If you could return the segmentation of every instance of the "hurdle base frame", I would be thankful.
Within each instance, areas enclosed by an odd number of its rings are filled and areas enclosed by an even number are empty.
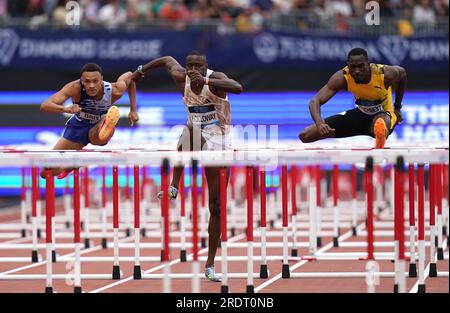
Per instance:
[[[117,280],[119,280],[121,275],[120,274],[120,266],[118,265],[113,265],[112,278],[112,279]]]
[[[417,293],[426,293],[426,285],[424,284],[420,284],[418,285],[418,289]]]
[[[138,280],[140,280],[142,278],[142,274],[141,267],[140,265],[134,265],[133,272],[133,279]]]
[[[283,264],[282,267],[282,278],[286,279],[289,278],[290,278],[290,273],[289,264]]]
[[[260,275],[259,277],[263,279],[269,278],[268,277],[268,269],[267,264],[261,264],[260,267]]]
[[[409,276],[410,278],[417,277],[417,268],[415,263],[410,263],[409,266]]]
[[[437,264],[435,263],[430,263],[429,273],[429,277],[437,277]]]

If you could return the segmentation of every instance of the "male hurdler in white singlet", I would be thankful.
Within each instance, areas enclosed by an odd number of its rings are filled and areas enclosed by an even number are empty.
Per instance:
[[[169,56],[156,59],[138,68],[134,74],[141,74],[141,78],[156,68],[164,67],[172,77],[178,89],[183,94],[183,101],[188,111],[188,122],[178,143],[178,150],[224,150],[229,148],[228,136],[231,119],[230,108],[227,93],[238,94],[242,92],[242,86],[237,82],[227,77],[224,73],[214,72],[208,69],[206,57],[203,53],[194,50],[186,57],[186,68],[182,67],[175,59]],[[205,277],[211,281],[221,281],[214,271],[214,258],[220,238],[220,177],[219,172],[221,167],[206,167],[205,171],[209,195],[209,205],[210,217],[208,231],[209,235],[208,246],[208,258],[205,265]],[[175,166],[171,185],[169,189],[169,198],[175,198],[183,168]],[[230,171],[227,167],[227,181]]]

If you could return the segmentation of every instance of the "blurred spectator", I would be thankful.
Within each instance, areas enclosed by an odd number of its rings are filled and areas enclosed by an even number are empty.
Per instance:
[[[242,8],[242,10],[249,8],[251,5],[251,0],[232,0],[232,2],[234,6]]]
[[[81,4],[82,14],[83,23],[86,23],[90,25],[94,25],[98,23],[98,18],[100,4],[98,0],[83,0],[79,3]]]
[[[127,18],[130,20],[150,20],[154,18],[154,16],[152,12],[152,4],[147,0],[128,0],[127,13]]]
[[[406,18],[410,18],[412,19],[413,12],[415,4],[415,0],[404,0],[402,4],[401,10],[401,14],[400,15]]]
[[[274,9],[282,14],[289,14],[292,9],[293,5],[293,1],[291,0],[273,0],[274,5]]]
[[[265,12],[270,11],[274,8],[274,4],[272,0],[253,0],[252,5],[258,7],[261,12]]]
[[[389,0],[390,4],[390,7],[394,15],[397,16],[401,15],[402,1],[403,0]]]
[[[249,8],[250,12],[250,19],[252,27],[253,28],[252,31],[256,32],[262,30],[264,21],[264,18],[262,14],[261,10],[258,6],[254,6]]]
[[[394,11],[392,8],[392,3],[389,1],[381,1],[380,4],[380,16],[385,17],[394,17],[395,15]]]
[[[170,0],[165,2],[165,3],[161,8],[159,12],[159,17],[169,21],[187,20],[189,17],[189,11],[181,0]]]
[[[7,0],[0,0],[0,18],[3,18],[8,16],[7,4]]]
[[[199,0],[192,6],[191,11],[191,20],[193,23],[197,23],[201,21],[202,20],[209,18],[210,15],[209,10],[209,5],[208,0]]]
[[[109,0],[108,3],[102,6],[99,11],[99,21],[109,28],[115,28],[119,25],[126,22],[126,12],[120,5],[119,0]]]
[[[323,26],[327,24],[329,20],[332,15],[332,13],[329,6],[327,6],[325,0],[315,0],[312,9],[312,11],[314,15],[315,16],[319,26]]]
[[[12,0],[14,1],[8,0],[8,6],[7,11],[8,9],[9,16],[14,17],[25,17],[26,10],[28,5],[28,0]]]
[[[244,9],[239,15],[236,19],[235,26],[236,24],[236,30],[239,32],[251,32],[253,31],[253,27],[251,19],[251,10],[249,9]]]
[[[399,35],[406,37],[411,36],[414,34],[414,29],[410,21],[402,18],[398,20],[398,31]]]
[[[167,26],[173,25],[177,28],[184,29],[189,26],[200,27],[207,27],[214,26],[219,31],[223,27],[229,31],[235,31],[237,26],[239,31],[256,31],[266,27],[281,29],[298,29],[304,31],[319,31],[323,30],[344,32],[350,30],[360,31],[360,26],[364,26],[364,17],[367,12],[365,7],[368,0],[76,0],[82,7],[82,23],[89,25],[103,25],[113,28],[126,23],[127,27],[133,27],[140,26],[141,22],[163,20]],[[411,22],[416,26],[415,31],[429,30],[431,26],[448,20],[449,10],[449,0],[379,0],[381,17],[389,17],[382,26],[397,27],[400,34],[405,35],[414,33]],[[65,5],[68,0],[0,0],[0,18],[7,16],[11,18],[30,18],[30,24],[41,25],[52,19],[57,23],[64,23],[66,14]]]
[[[292,8],[295,10],[301,10],[299,11],[305,14],[310,7],[308,0],[293,0]]]
[[[335,23],[336,21],[335,28],[336,32],[339,33],[345,33],[349,31],[350,27],[348,20],[348,17],[344,15],[341,13],[337,13],[335,17]]]
[[[66,16],[67,12],[65,7],[67,2],[70,0],[59,0],[59,1],[52,13],[52,19],[54,22],[55,23],[59,25],[66,25]]]
[[[423,26],[434,26],[436,22],[436,17],[435,13],[433,9],[430,5],[430,0],[420,0],[420,4],[418,4],[414,7],[413,14],[413,20],[416,25]]]
[[[435,2],[434,3],[437,15],[440,16],[444,17],[449,15],[449,0],[435,0]]]
[[[26,15],[29,17],[30,17],[43,14],[43,0],[29,0],[26,11]]]
[[[355,16],[357,17],[361,17],[365,16],[366,12],[365,8],[366,2],[365,0],[353,0],[352,3],[353,11]]]
[[[152,14],[154,17],[158,17],[161,9],[164,4],[164,0],[150,0],[151,6]]]
[[[43,7],[43,13],[47,16],[51,16],[51,15],[53,11],[57,5],[59,1],[60,0],[44,0]]]
[[[353,13],[351,5],[349,0],[335,0],[333,1],[328,1],[327,3],[327,7],[328,5],[335,16],[340,15],[345,18],[346,17],[350,17]]]

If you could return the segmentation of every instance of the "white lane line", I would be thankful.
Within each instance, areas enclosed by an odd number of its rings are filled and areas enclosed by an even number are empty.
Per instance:
[[[416,281],[416,282],[409,292],[410,293],[417,293],[418,291],[419,280]],[[429,275],[430,264],[430,262],[426,268],[425,267],[424,274],[424,283]],[[447,245],[447,239],[444,239],[442,244],[445,248]]]
[[[0,276],[9,274],[24,270],[42,265],[46,264],[46,260],[43,260],[43,261],[24,266],[17,268],[4,272],[0,272]],[[86,249],[81,250],[80,255],[96,251],[102,250],[104,248],[100,245],[96,245],[98,246],[93,246],[92,248]],[[121,242],[125,242],[130,241],[135,239],[132,237],[122,239],[118,241]],[[74,256],[74,252],[71,253],[59,256],[60,257],[67,257]]]
[[[282,278],[282,274],[280,273],[269,280],[256,287],[254,291],[256,293],[263,289],[264,288],[270,285],[281,278]],[[308,260],[303,260],[299,262],[290,267],[291,272],[309,262]],[[347,231],[347,232],[340,236],[338,240],[342,241],[347,239],[352,236],[352,230]],[[333,242],[331,242],[326,245],[317,251],[317,253],[324,252],[332,248],[333,248]],[[360,229],[364,227],[364,223],[356,227]]]
[[[99,288],[89,292],[91,293],[98,293],[110,288],[114,287],[129,281],[133,279],[133,276],[130,276],[126,278],[116,282],[112,283],[100,288]],[[145,271],[144,274],[148,274],[154,272],[163,268],[165,264],[162,264],[155,267],[153,267]],[[236,236],[229,239],[228,242],[234,242],[245,238],[246,235],[244,233],[237,235]],[[180,259],[178,258],[170,262],[168,266],[171,266],[175,264],[180,263]],[[199,254],[203,254],[208,251],[208,247],[203,249],[199,250]],[[192,252],[191,254],[189,254],[187,258],[191,257],[193,256]]]

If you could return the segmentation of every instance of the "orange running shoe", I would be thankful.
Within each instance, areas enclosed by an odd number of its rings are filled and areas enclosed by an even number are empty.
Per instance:
[[[375,122],[374,126],[375,144],[375,149],[383,149],[386,141],[386,137],[387,129],[385,121],[381,118],[378,118]]]
[[[115,106],[111,106],[108,111],[102,126],[101,127],[99,131],[99,139],[103,141],[109,139],[112,135],[114,131],[116,125],[120,117],[120,112],[119,108]]]

